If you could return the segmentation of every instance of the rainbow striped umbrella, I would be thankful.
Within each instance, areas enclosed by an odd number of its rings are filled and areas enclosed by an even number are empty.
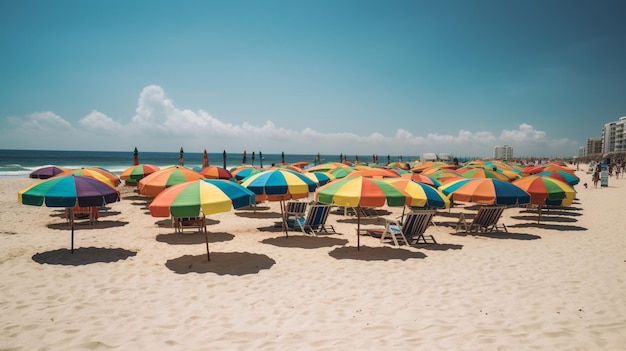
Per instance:
[[[124,180],[127,185],[132,185],[136,186],[141,179],[155,172],[160,170],[160,168],[154,165],[148,164],[138,164],[125,169],[121,174],[119,179]]]
[[[229,210],[250,206],[255,204],[255,194],[249,190],[235,182],[225,180],[209,179],[201,179],[171,186],[158,194],[154,199],[149,206],[150,214],[154,217],[163,217],[188,218],[199,217],[201,212],[204,215],[231,211]],[[205,233],[207,256],[208,260],[210,260],[208,237],[205,227]]]
[[[450,197],[452,201],[472,202],[484,204],[501,205],[510,205],[525,204],[530,201],[530,195],[525,191],[512,183],[489,178],[469,178],[452,181],[441,186],[439,190]]]
[[[304,172],[303,175],[309,178],[315,182],[320,186],[324,185],[331,181],[336,179],[333,175],[327,172],[317,172],[313,171],[315,172]]]
[[[388,178],[383,180],[394,186],[408,194],[410,198],[408,205],[410,207],[450,208],[450,201],[447,196],[437,189],[429,185],[404,178]]]
[[[525,190],[530,196],[530,203],[541,206],[544,205],[551,205],[570,206],[575,198],[576,192],[570,185],[565,182],[546,176],[537,176],[530,176],[514,181],[513,184]]]
[[[455,171],[463,177],[468,178],[488,178],[495,179],[503,181],[509,181],[509,177],[499,172],[493,170],[487,169],[480,167],[476,167],[472,168],[460,168]]]
[[[113,187],[93,178],[83,176],[70,175],[66,176],[56,176],[35,184],[23,190],[18,192],[18,201],[23,204],[27,205],[40,206],[44,204],[48,207],[60,207],[69,208],[70,213],[71,235],[71,251],[73,254],[74,248],[74,217],[73,208],[77,205],[81,207],[98,207],[108,203],[119,201],[120,195],[118,191]]]
[[[559,170],[555,170],[553,171],[549,171],[541,172],[534,175],[539,176],[545,176],[553,178],[564,182],[570,185],[571,186],[573,186],[579,183],[580,179],[579,177],[571,173],[564,171]]]
[[[243,167],[239,167],[232,170],[231,171],[232,176],[238,181],[241,181],[249,176],[255,174],[260,173],[264,170],[262,170],[256,167],[245,166]]]
[[[417,182],[429,185],[433,187],[437,188],[442,185],[442,183],[433,177],[430,176],[422,173],[418,173],[408,172],[409,173],[405,173],[401,174],[401,178],[406,179],[410,179]]]
[[[257,195],[257,202],[266,199],[270,201],[280,201],[281,214],[283,219],[283,228],[286,236],[288,236],[285,216],[284,211],[284,200],[305,198],[317,188],[318,184],[303,174],[287,170],[279,169],[269,170],[249,176],[242,181],[241,185],[247,188]]]
[[[361,177],[351,177],[331,182],[321,187],[316,191],[315,196],[316,200],[322,203],[348,207],[381,207],[385,205],[392,206],[405,206],[410,200],[408,194],[387,182],[372,178]],[[360,247],[360,211],[357,211],[357,248]]]
[[[119,178],[117,176],[110,172],[101,168],[95,167],[91,167],[87,168],[84,168],[72,170],[68,170],[62,173],[55,175],[58,176],[67,176],[71,175],[82,176],[88,177],[96,179],[113,187],[115,187],[121,183]]]
[[[186,182],[200,179],[204,179],[204,176],[197,172],[182,166],[173,166],[164,168],[145,177],[139,181],[139,193],[149,197],[154,197],[163,190],[174,185]]]

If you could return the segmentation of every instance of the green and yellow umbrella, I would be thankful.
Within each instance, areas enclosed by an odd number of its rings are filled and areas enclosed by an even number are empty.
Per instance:
[[[205,179],[204,176],[197,172],[182,166],[172,166],[167,168],[164,168],[145,177],[139,181],[139,190],[140,194],[150,197],[154,197],[165,189],[177,184],[200,179]]]

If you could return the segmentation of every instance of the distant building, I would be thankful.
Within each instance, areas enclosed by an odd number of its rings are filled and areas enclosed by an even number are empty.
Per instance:
[[[605,124],[602,130],[602,153],[608,153],[622,151],[626,151],[626,116],[620,117],[618,121],[610,122]]]
[[[494,147],[494,159],[503,160],[508,160],[513,159],[513,150],[511,146],[507,145],[502,145],[504,146],[498,146]]]
[[[589,156],[602,153],[602,138],[598,137],[599,138],[591,138],[587,139],[587,143],[585,147],[584,148],[584,155],[580,155],[583,156]]]

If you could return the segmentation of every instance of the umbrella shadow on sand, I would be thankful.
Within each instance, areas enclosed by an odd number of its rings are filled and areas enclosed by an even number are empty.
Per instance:
[[[206,239],[204,233],[200,232],[195,232],[191,233],[176,233],[160,234],[156,236],[156,241],[166,243],[172,245],[185,245],[206,244]],[[209,243],[213,243],[230,241],[234,239],[234,235],[228,233],[218,232],[217,233],[211,232],[207,232],[208,239]]]
[[[249,218],[261,219],[272,218],[282,218],[281,214],[276,212],[265,212],[261,211],[257,212],[249,211],[236,211],[235,214],[236,215],[240,217]]]
[[[211,252],[211,261],[207,261],[206,254],[200,255],[186,255],[166,261],[165,266],[177,274],[200,273],[214,273],[220,275],[235,275],[239,276],[258,273],[264,269],[270,269],[276,262],[266,255],[246,252]]]
[[[261,241],[261,243],[280,247],[291,248],[316,249],[325,247],[342,246],[347,244],[349,240],[329,237],[319,237],[298,235],[287,237],[283,236],[274,238],[268,238]]]
[[[355,247],[348,247],[344,246],[335,249],[329,252],[329,256],[339,259],[347,259],[369,261],[407,260],[410,259],[423,259],[428,256],[423,253],[403,249],[387,247],[373,247],[361,246],[359,250]]]
[[[522,223],[510,225],[507,225],[507,228],[535,228],[551,230],[564,231],[584,231],[588,230],[587,228],[578,226],[568,225],[555,224],[537,223],[536,219],[531,223]]]
[[[173,224],[171,219],[162,219],[164,220],[159,220],[155,222],[155,225],[160,228],[167,228],[174,229]],[[207,226],[211,225],[215,225],[221,223],[219,222],[221,221],[208,218],[205,219]]]
[[[59,249],[36,254],[32,256],[33,261],[41,264],[66,265],[76,266],[97,263],[110,263],[136,256],[137,252],[127,250],[119,248],[106,248],[84,247],[75,249],[73,254],[70,249]]]
[[[92,224],[87,221],[79,221],[75,221],[75,229],[81,231],[85,230],[104,229],[110,228],[121,227],[129,224],[129,222],[121,221],[98,220]],[[55,223],[49,224],[46,226],[50,229],[61,230],[71,230],[69,223],[61,223]]]

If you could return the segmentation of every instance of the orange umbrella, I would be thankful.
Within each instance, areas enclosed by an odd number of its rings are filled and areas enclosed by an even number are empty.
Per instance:
[[[120,179],[115,175],[103,169],[95,167],[91,167],[87,168],[83,168],[74,170],[68,170],[57,175],[54,177],[62,176],[75,175],[80,176],[84,176],[96,179],[110,186],[115,187],[121,183]]]
[[[199,179],[204,179],[204,176],[198,172],[181,166],[171,166],[173,167],[164,168],[145,177],[139,181],[139,193],[149,197],[154,197],[165,189],[173,185]]]

